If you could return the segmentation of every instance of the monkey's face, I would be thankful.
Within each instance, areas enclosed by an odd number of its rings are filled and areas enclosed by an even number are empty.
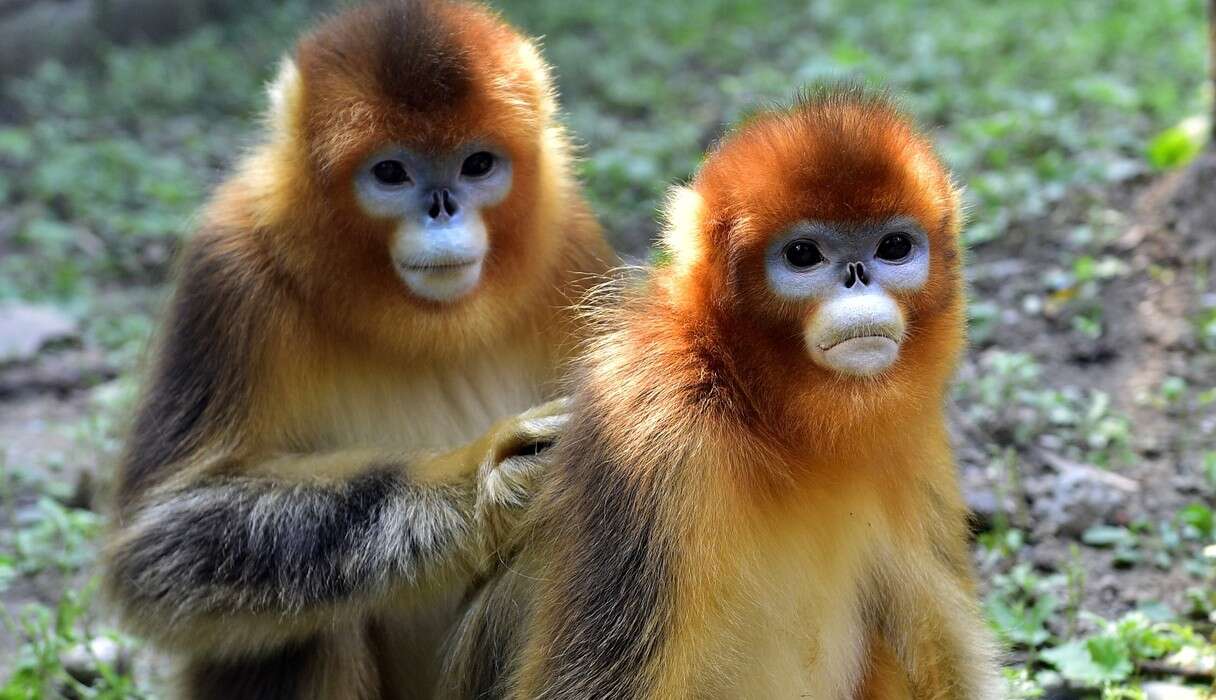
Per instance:
[[[355,169],[354,185],[360,207],[372,217],[390,220],[394,226],[388,249],[394,269],[411,293],[433,302],[451,302],[471,294],[480,283],[491,244],[482,210],[503,202],[512,187],[512,161],[504,149],[488,143],[473,142],[455,149],[437,153],[422,152],[397,144],[378,150]]]
[[[908,325],[900,300],[921,290],[928,280],[930,268],[930,237],[912,217],[895,217],[876,222],[845,224],[803,220],[773,238],[765,250],[764,261],[768,288],[779,298],[810,310],[803,318],[802,336],[811,359],[823,368],[847,375],[869,377],[885,371],[897,361]]]

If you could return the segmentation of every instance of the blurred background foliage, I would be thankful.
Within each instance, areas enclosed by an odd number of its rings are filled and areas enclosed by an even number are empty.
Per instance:
[[[1204,130],[1169,129],[1201,111],[1205,37],[1202,0],[1112,0],[1066,3],[1044,0],[992,3],[964,0],[859,2],[827,0],[812,3],[693,0],[658,3],[585,3],[508,0],[499,4],[507,17],[543,38],[546,54],[557,70],[568,122],[584,147],[582,170],[596,208],[619,245],[640,253],[655,230],[655,211],[668,184],[688,177],[708,144],[755,105],[789,100],[798,86],[845,77],[891,88],[932,131],[945,157],[968,188],[973,222],[967,234],[975,244],[997,237],[1015,218],[1038,215],[1076,183],[1126,178],[1146,167],[1173,167],[1194,154]],[[207,26],[170,45],[113,48],[94,65],[45,64],[28,77],[5,80],[0,108],[0,240],[8,241],[0,276],[0,295],[68,299],[98,285],[161,281],[173,248],[204,195],[254,137],[264,84],[299,30],[321,10],[317,2],[294,1],[258,9],[222,26]]]
[[[972,251],[996,251],[1019,225],[1034,226],[1077,191],[1127,192],[1119,185],[1183,166],[1200,152],[1209,131],[1204,0],[983,1],[979,0],[668,0],[664,2],[573,2],[569,0],[500,0],[494,3],[511,21],[539,36],[556,71],[567,122],[581,147],[580,172],[609,235],[621,250],[644,257],[657,229],[656,213],[669,184],[689,178],[707,146],[759,104],[788,102],[800,86],[844,79],[889,88],[928,128],[967,191]],[[89,388],[72,425],[72,451],[103,467],[117,449],[140,358],[179,243],[209,190],[257,138],[265,84],[299,32],[333,4],[317,0],[257,3],[219,23],[203,23],[168,42],[105,45],[86,63],[47,62],[0,85],[0,302],[39,302],[63,310],[83,326],[84,346],[99,349],[121,378]],[[1050,575],[1024,561],[1028,536],[1011,511],[980,536],[976,558],[1003,562],[987,584],[986,611],[1012,656],[1010,695],[1035,698],[1062,679],[1103,698],[1147,697],[1136,681],[1142,669],[1171,653],[1216,660],[1208,634],[1158,605],[1110,621],[1084,611],[1087,568],[1076,555]],[[93,681],[84,685],[64,670],[64,653],[99,638],[91,572],[101,520],[72,500],[72,488],[28,464],[8,461],[0,447],[0,554],[0,592],[31,589],[41,604],[0,615],[0,633],[20,640],[7,667],[0,700],[43,697],[49,687],[77,697],[145,697],[149,689],[92,653]],[[1019,453],[1048,445],[1065,457],[1106,468],[1123,468],[1137,460],[1134,425],[1101,390],[1052,384],[1031,349],[1010,347],[965,366],[958,396],[968,418],[992,445],[996,472],[1017,481]],[[1191,580],[1208,582],[1187,592],[1200,619],[1216,615],[1213,566],[1200,554],[1215,538],[1210,500],[1216,489],[1216,446],[1202,447],[1211,486],[1203,502],[1166,514],[1163,525],[1146,521],[1087,529],[1079,544],[1111,552],[1114,562],[1165,572],[1185,565]],[[1105,254],[1105,240],[1083,231],[1116,229],[1105,209],[1092,225],[1035,231],[1032,244],[1058,253],[1059,268],[1026,271],[1050,304],[1062,307],[1071,343],[1100,337],[1112,322],[1100,315],[1108,283],[1127,274],[1127,265]],[[1216,401],[1212,390],[1172,376],[1152,398],[1178,419]],[[1007,319],[996,301],[972,304],[972,338],[980,345]],[[1195,323],[1208,352],[1216,350],[1216,297]]]

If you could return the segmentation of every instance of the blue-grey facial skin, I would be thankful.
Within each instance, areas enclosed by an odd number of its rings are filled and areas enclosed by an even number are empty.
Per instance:
[[[365,160],[356,171],[354,184],[358,201],[370,216],[395,220],[398,225],[390,248],[393,265],[410,291],[419,297],[438,302],[454,301],[472,292],[480,282],[485,258],[489,251],[489,239],[481,210],[502,202],[510,191],[512,176],[511,162],[505,151],[490,144],[473,142],[447,153],[421,153],[396,144],[382,149]],[[399,184],[384,183],[374,175],[376,165],[384,161],[398,161],[409,179]],[[469,156],[485,151],[493,156],[493,167],[480,177],[462,174],[462,167]]]
[[[841,225],[828,222],[799,222],[773,241],[765,251],[765,268],[769,287],[778,297],[796,302],[816,302],[819,306],[804,330],[804,340],[811,358],[822,367],[847,375],[867,377],[878,375],[896,362],[906,329],[902,311],[894,295],[916,292],[927,282],[930,264],[928,236],[914,220],[901,217],[878,223]],[[818,249],[824,260],[810,267],[797,267],[786,258],[787,247],[797,241],[809,242]],[[902,233],[911,243],[911,251],[899,260],[885,259],[877,254],[884,239]]]

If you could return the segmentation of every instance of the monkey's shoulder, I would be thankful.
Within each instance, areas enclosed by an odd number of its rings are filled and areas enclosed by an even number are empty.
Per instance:
[[[121,470],[119,497],[125,502],[173,463],[181,460],[209,438],[243,417],[256,376],[252,358],[259,344],[258,308],[255,302],[263,295],[257,276],[245,274],[231,259],[215,249],[213,233],[208,231],[189,243],[180,256],[176,286],[164,317],[146,385],[138,407]]]

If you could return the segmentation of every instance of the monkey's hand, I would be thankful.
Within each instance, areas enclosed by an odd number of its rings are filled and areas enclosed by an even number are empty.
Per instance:
[[[506,555],[518,525],[548,466],[547,453],[569,421],[569,399],[561,398],[533,408],[515,417],[502,421],[493,428],[487,438],[488,445],[478,471],[477,495],[474,512],[479,542],[480,566],[492,566]]]

